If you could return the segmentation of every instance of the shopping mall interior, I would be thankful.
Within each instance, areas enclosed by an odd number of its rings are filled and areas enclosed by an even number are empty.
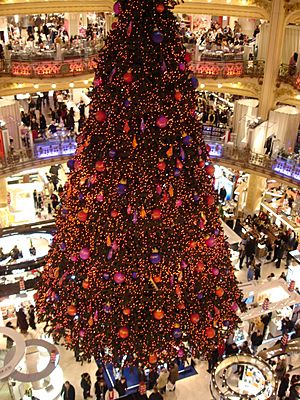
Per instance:
[[[153,156],[157,147],[144,146],[145,162],[137,155],[152,118],[145,109],[137,134],[131,135],[133,109],[139,89],[131,69],[126,72],[126,57],[116,55],[123,50],[118,44],[111,66],[101,64],[117,39],[119,30],[124,29],[124,48],[130,53],[129,41],[143,40],[141,36],[134,37],[135,19],[140,7],[137,0],[60,1],[50,0],[0,0],[0,399],[68,400],[94,398],[98,400],[126,399],[177,400],[300,399],[300,0],[294,0],[148,0],[154,6],[153,17],[168,22],[167,8],[172,9],[177,30],[176,39],[186,55],[177,70],[193,83],[193,89],[187,110],[197,127],[196,137],[184,132],[179,152],[167,141],[167,157]],[[123,345],[135,328],[121,327],[115,343],[113,331],[108,328],[104,335],[113,337],[110,346],[118,348],[118,362],[109,358],[114,351],[99,343],[97,356],[85,357],[83,341],[89,342],[88,331],[106,329],[114,300],[92,316],[92,304],[87,306],[89,328],[77,330],[78,312],[89,288],[94,291],[92,282],[85,278],[77,298],[72,294],[67,317],[62,318],[57,304],[65,299],[70,290],[61,288],[66,278],[75,282],[83,267],[92,257],[87,247],[82,248],[79,255],[71,255],[72,268],[68,271],[59,266],[70,246],[70,230],[74,230],[74,246],[88,236],[88,224],[93,235],[105,235],[107,265],[121,253],[125,260],[136,260],[121,252],[121,235],[110,219],[104,220],[99,207],[106,202],[106,191],[97,193],[95,208],[86,193],[110,185],[108,177],[118,182],[117,194],[110,197],[123,205],[126,197],[132,199],[126,210],[137,236],[150,213],[143,205],[139,212],[133,211],[140,195],[146,200],[144,174],[150,174],[152,163],[159,172],[152,173],[154,181],[161,177],[173,156],[176,163],[171,186],[157,184],[155,196],[161,195],[161,209],[167,210],[186,175],[185,163],[191,162],[193,141],[199,143],[196,181],[203,179],[203,167],[210,177],[211,196],[195,192],[190,196],[196,204],[204,197],[219,215],[215,218],[200,211],[199,229],[217,221],[211,237],[188,243],[191,252],[204,241],[209,249],[225,237],[222,245],[230,257],[226,280],[236,279],[236,289],[241,295],[241,305],[232,302],[234,315],[219,328],[217,320],[220,310],[214,305],[203,321],[194,311],[192,325],[175,323],[172,332],[162,339],[173,343],[177,354],[173,359],[158,350],[141,363],[133,341],[131,355],[122,353]],[[161,257],[150,234],[152,251],[149,267],[151,294],[169,293],[173,284],[179,298],[187,288],[183,283],[186,265],[173,253]],[[108,106],[102,91],[105,79],[112,83],[123,64],[124,91],[132,90],[116,113],[124,128],[114,128],[111,122],[115,104],[112,96],[110,114],[99,111],[97,96]],[[106,139],[96,132],[108,123],[106,138],[114,143],[105,162],[97,161],[93,173],[80,166],[95,158],[87,151],[102,154],[100,147]],[[117,171],[114,179],[112,165],[125,165],[129,152],[131,173],[137,163],[142,189],[130,192],[130,181]],[[201,353],[188,339],[197,326],[211,331],[210,353]],[[127,287],[129,279],[111,264],[115,297],[128,290],[139,293],[137,284]],[[163,52],[164,40],[174,40],[154,24],[148,60],[158,48]],[[72,320],[74,331],[65,325],[63,336],[48,333],[51,319],[42,313],[58,314],[57,326]],[[178,82],[172,83],[175,93],[174,120],[187,92],[179,77]],[[154,136],[173,128],[172,121],[161,114],[151,132]],[[194,208],[185,208],[183,225],[197,224]],[[169,52],[165,59],[160,57],[162,80],[169,75]],[[118,139],[132,136],[132,150],[126,153],[124,144],[118,146]],[[149,218],[157,223],[166,216],[156,207]],[[161,309],[153,313],[158,325],[167,319]],[[210,279],[197,262],[198,281]],[[102,275],[89,275],[102,282],[111,281],[108,271]],[[219,285],[215,289],[221,305],[226,295]],[[89,206],[103,218],[90,220]],[[151,269],[161,264],[161,272],[152,278]],[[99,78],[99,64],[107,71],[104,79]],[[129,306],[123,310],[122,323],[130,314]],[[127,266],[134,281],[140,273]],[[174,214],[170,210],[169,225],[176,225]],[[199,292],[196,297],[205,309],[203,294]],[[66,239],[57,251],[57,240],[65,235]],[[238,321],[230,332],[229,325],[237,315]],[[112,209],[110,216],[117,220],[118,210]],[[150,222],[151,230],[160,231],[159,226]],[[214,265],[213,275],[219,275],[219,265]],[[218,329],[223,332],[217,341],[214,337]],[[184,200],[183,196],[175,203],[178,209]],[[143,93],[140,107],[147,107]],[[138,70],[150,70],[140,62]],[[78,330],[79,343],[72,344]],[[93,132],[99,139],[87,138]],[[136,14],[130,19],[131,6]],[[140,239],[145,244],[146,232]],[[138,305],[142,311],[144,299]]]

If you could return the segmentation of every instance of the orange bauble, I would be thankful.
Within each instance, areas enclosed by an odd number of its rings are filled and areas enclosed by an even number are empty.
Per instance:
[[[127,316],[129,316],[131,312],[130,308],[127,307],[123,309],[123,314]]]
[[[75,316],[77,311],[77,309],[75,305],[71,305],[67,307],[67,313],[71,316]]]
[[[128,72],[124,74],[123,77],[123,78],[125,82],[130,84],[131,83],[133,82],[133,76],[131,72]]]
[[[153,209],[151,215],[153,220],[159,220],[161,217],[161,210],[157,208],[155,209]]]
[[[114,218],[116,218],[118,215],[119,214],[117,210],[115,210],[115,209],[111,211],[111,216]]]
[[[175,91],[175,96],[174,94],[175,100],[180,101],[182,99],[182,95],[180,91],[176,90],[178,91]]]
[[[224,290],[220,287],[218,288],[217,288],[215,292],[218,297],[222,297],[224,293]]]
[[[201,159],[199,162],[199,167],[202,168],[205,166],[205,161]]]
[[[88,280],[84,280],[82,283],[82,287],[85,289],[87,289],[91,286],[90,285]]]
[[[195,324],[196,324],[198,323],[200,319],[200,315],[197,313],[193,313],[190,317],[191,322]]]
[[[103,110],[99,110],[98,112],[97,110],[95,117],[97,121],[102,123],[105,122],[106,118],[106,114]]]
[[[72,340],[70,335],[68,335],[65,337],[66,343],[71,344]]]
[[[163,12],[165,8],[163,3],[161,3],[156,6],[156,11],[160,13],[162,13]]]
[[[119,335],[122,339],[126,339],[129,335],[129,331],[127,327],[121,327],[119,330]]]
[[[164,311],[160,309],[156,310],[153,313],[153,315],[156,320],[162,320],[164,317]]]
[[[77,216],[79,220],[79,221],[84,222],[87,220],[88,215],[85,211],[81,211],[79,212],[78,212]]]
[[[149,363],[151,364],[155,364],[157,361],[157,356],[154,354],[150,354],[149,357]]]
[[[153,279],[155,283],[161,283],[162,279],[161,276],[157,275],[158,276],[154,276]]]
[[[208,327],[210,328],[206,328],[205,331],[205,333],[207,337],[207,338],[211,339],[214,338],[216,333],[214,328]]]
[[[207,165],[205,168],[206,173],[211,176],[215,175],[214,174],[215,168],[214,169],[213,165],[209,164],[211,165]]]
[[[95,167],[98,172],[104,172],[105,170],[105,163],[102,161],[100,160],[96,162]]]

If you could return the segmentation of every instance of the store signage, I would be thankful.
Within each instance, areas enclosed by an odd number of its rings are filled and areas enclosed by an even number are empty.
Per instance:
[[[0,327],[0,333],[14,341],[15,345],[7,353],[4,360],[4,365],[0,367],[0,380],[10,377],[21,382],[33,382],[47,377],[51,374],[58,364],[59,360],[59,352],[56,346],[42,339],[34,339],[24,340],[24,337],[19,333],[13,329],[8,327]],[[49,362],[42,371],[31,373],[23,373],[17,370],[16,369],[18,365],[25,355],[25,348],[31,346],[36,346],[45,348],[48,352],[50,356]]]

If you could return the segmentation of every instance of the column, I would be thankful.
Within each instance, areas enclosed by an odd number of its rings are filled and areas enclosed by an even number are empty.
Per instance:
[[[3,31],[4,33],[4,39],[6,45],[9,41],[8,36],[8,28],[7,17],[0,17],[0,31]]]
[[[3,177],[0,180],[0,228],[2,228],[10,226],[13,220],[13,218],[10,212],[9,211],[7,202],[8,198],[8,194],[7,190],[6,181]]]
[[[259,211],[260,206],[262,198],[262,195],[266,187],[266,178],[256,175],[251,173],[249,176],[248,183],[247,195],[245,209],[245,213],[248,214],[252,215],[257,212]]]
[[[282,50],[285,30],[285,17],[284,0],[273,0],[272,5],[270,22],[269,39],[264,73],[264,77],[260,99],[259,116],[267,120],[269,111],[274,107],[275,99],[275,95],[274,91],[281,61]]]
[[[87,13],[82,13],[80,14],[82,25],[84,28],[87,28],[87,22],[88,24],[87,17]]]
[[[80,14],[78,13],[66,13],[64,14],[65,28],[69,34],[69,36],[72,36],[79,35],[79,30]]]
[[[253,122],[256,117],[257,117],[259,101],[255,99],[241,99],[234,102],[233,128],[233,133],[236,135],[235,140],[235,145],[240,148],[241,147],[245,147],[248,143],[248,129],[249,123]]]

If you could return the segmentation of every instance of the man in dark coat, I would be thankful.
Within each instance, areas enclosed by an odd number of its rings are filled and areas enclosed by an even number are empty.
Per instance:
[[[63,386],[61,392],[62,398],[63,396],[63,400],[75,400],[75,389],[73,385],[71,385],[69,381],[66,381]]]

